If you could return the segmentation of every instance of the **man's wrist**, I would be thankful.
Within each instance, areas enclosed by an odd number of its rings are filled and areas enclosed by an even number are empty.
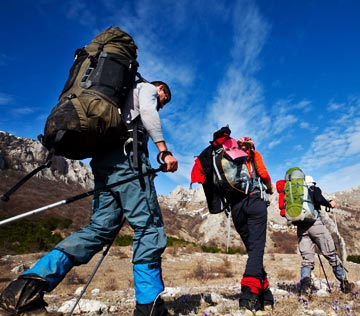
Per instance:
[[[161,164],[165,163],[165,158],[169,155],[173,156],[172,155],[172,153],[170,151],[166,150],[162,151],[160,151],[157,156],[157,160],[159,164]]]

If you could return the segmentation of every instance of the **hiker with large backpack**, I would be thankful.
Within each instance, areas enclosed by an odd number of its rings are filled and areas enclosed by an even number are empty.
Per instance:
[[[280,195],[285,195],[279,199],[279,207],[282,216],[287,218],[289,222],[297,227],[297,234],[299,250],[302,257],[301,267],[300,296],[300,300],[306,300],[311,297],[313,286],[311,277],[311,273],[314,268],[315,262],[315,248],[317,247],[321,253],[328,261],[331,266],[336,279],[340,281],[340,290],[344,293],[350,293],[354,285],[347,280],[346,272],[340,259],[337,254],[335,245],[332,237],[329,231],[323,222],[321,216],[321,205],[328,209],[337,207],[335,200],[327,200],[323,195],[321,189],[317,186],[312,176],[305,175],[300,168],[295,167],[290,169],[286,172],[285,179],[277,181],[277,189]]]
[[[248,258],[241,282],[241,289],[239,305],[244,312],[262,312],[273,307],[274,301],[263,263],[263,259],[266,239],[267,217],[267,209],[268,203],[267,194],[273,194],[271,179],[259,151],[255,150],[254,142],[248,137],[242,137],[237,141],[230,137],[231,129],[227,125],[215,132],[209,146],[196,158],[191,177],[191,183],[202,183],[210,213],[218,213],[222,211],[231,212],[233,223],[245,246],[248,254]]]
[[[129,130],[135,129],[135,133],[130,131],[126,138],[114,135],[111,143],[93,147],[91,165],[94,176],[95,189],[139,175],[138,180],[128,182],[104,191],[95,191],[92,205],[93,212],[89,225],[72,234],[59,243],[49,252],[37,261],[33,267],[23,273],[6,287],[0,296],[0,306],[11,313],[20,314],[29,311],[29,315],[46,315],[44,293],[54,290],[72,268],[86,263],[107,244],[111,244],[126,219],[134,231],[133,244],[133,270],[136,304],[134,316],[164,316],[168,314],[163,301],[160,296],[164,289],[161,270],[161,257],[167,243],[162,216],[152,176],[145,176],[151,168],[147,146],[150,137],[158,149],[158,162],[164,165],[164,172],[176,172],[178,163],[166,146],[158,111],[171,101],[171,93],[167,84],[161,81],[150,82],[133,82],[122,104],[115,104],[121,111],[123,120]],[[107,89],[89,89],[87,97],[94,96],[94,105],[111,101],[111,97],[106,97]],[[66,99],[59,102],[69,102],[79,97],[72,94]],[[117,78],[109,78],[108,82],[116,82]],[[113,42],[111,48],[119,44]],[[118,32],[117,28],[110,31]],[[112,67],[113,72],[118,68]],[[113,76],[119,75],[115,72]]]

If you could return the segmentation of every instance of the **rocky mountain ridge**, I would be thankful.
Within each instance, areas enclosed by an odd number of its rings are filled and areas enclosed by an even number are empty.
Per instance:
[[[158,198],[164,214],[164,219],[168,235],[196,243],[238,248],[242,245],[238,235],[233,226],[224,213],[216,214],[209,214],[204,194],[201,185],[194,189],[189,189],[179,186],[174,191],[167,195],[159,195]],[[335,235],[339,236],[339,246],[343,255],[360,253],[360,240],[354,236],[360,227],[360,186],[345,191],[339,192],[332,195],[338,205],[334,212],[329,213],[323,212],[323,217],[330,229]],[[0,132],[0,177],[7,180],[8,185],[17,181],[10,179],[15,175],[24,175],[40,165],[46,160],[47,152],[39,141],[17,137],[4,132]],[[93,175],[87,166],[81,162],[65,159],[61,157],[54,157],[51,167],[43,170],[35,177],[39,179],[45,179],[54,183],[59,187],[61,183],[65,185],[75,184],[79,185],[84,189],[89,190],[93,188]],[[270,203],[268,210],[268,230],[267,251],[274,252],[284,252],[285,245],[281,241],[293,243],[292,251],[296,251],[296,239],[294,227],[287,224],[285,219],[279,216],[278,207],[278,195],[275,193],[269,197]],[[91,211],[89,201],[87,215],[80,218],[77,227],[87,223]]]
[[[38,141],[27,138],[21,138],[5,132],[0,131],[0,171],[13,170],[23,173],[28,173],[43,164],[47,161],[48,152],[44,146]],[[54,156],[50,167],[42,170],[35,176],[40,177],[44,177],[50,180],[59,180],[67,184],[76,183],[84,188],[89,189],[93,187],[93,175],[87,166],[80,161],[66,159],[62,157]]]

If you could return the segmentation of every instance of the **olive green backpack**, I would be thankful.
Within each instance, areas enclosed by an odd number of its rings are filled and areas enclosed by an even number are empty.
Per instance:
[[[305,182],[305,174],[301,169],[297,167],[293,167],[288,170],[285,175],[285,184],[284,188],[285,198],[285,216],[289,222],[310,221],[315,221],[318,214],[314,207],[313,201],[312,201],[309,193],[309,189]]]
[[[138,66],[137,60],[137,47],[131,36],[119,28],[111,26],[96,36],[89,44],[75,52],[75,59],[70,71],[69,76],[59,97],[59,101],[53,109],[47,119],[43,135],[39,136],[40,141],[53,154],[63,156],[70,159],[82,159],[91,157],[98,151],[107,146],[118,143],[122,138],[126,137],[127,129],[121,117],[121,108],[136,78]]]

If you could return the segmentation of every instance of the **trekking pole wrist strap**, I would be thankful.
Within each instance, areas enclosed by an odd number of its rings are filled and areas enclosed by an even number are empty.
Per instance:
[[[171,155],[172,157],[172,153],[171,152],[166,150],[167,151],[160,151],[157,156],[157,161],[159,164],[163,164],[165,163],[164,158],[165,160],[166,156]]]

